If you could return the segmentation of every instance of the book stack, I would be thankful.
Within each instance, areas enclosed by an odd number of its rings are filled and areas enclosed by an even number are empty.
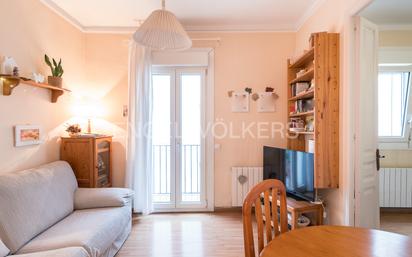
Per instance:
[[[297,96],[308,91],[311,86],[311,83],[309,82],[299,82],[292,85],[292,97]]]
[[[293,108],[289,111],[292,113],[299,113],[313,111],[314,107],[314,103],[313,98],[311,99],[306,99],[296,100],[295,105],[294,103],[294,108],[292,107]]]

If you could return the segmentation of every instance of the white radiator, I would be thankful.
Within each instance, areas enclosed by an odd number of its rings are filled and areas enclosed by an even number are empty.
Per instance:
[[[263,180],[263,167],[232,167],[232,206],[234,207],[243,206],[243,201],[247,194],[250,190],[254,186]]]
[[[380,176],[380,181],[379,179],[380,187],[380,207],[412,208],[412,168],[383,168],[379,170]]]

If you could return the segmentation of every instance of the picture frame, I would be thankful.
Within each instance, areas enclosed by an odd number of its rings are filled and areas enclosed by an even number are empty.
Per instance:
[[[250,102],[249,98],[249,93],[247,92],[233,92],[231,96],[231,108],[232,112],[237,113],[245,113],[249,112],[249,102]]]
[[[259,93],[259,97],[257,101],[257,111],[260,113],[265,113],[275,112],[276,110],[275,104],[276,96],[273,92],[261,92],[263,93]]]
[[[41,126],[37,125],[16,125],[14,128],[15,143],[15,147],[27,146],[32,145],[36,145],[41,144],[42,129]]]

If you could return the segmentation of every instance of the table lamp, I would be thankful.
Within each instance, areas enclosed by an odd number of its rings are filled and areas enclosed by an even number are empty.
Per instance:
[[[73,109],[74,113],[75,116],[80,117],[87,119],[87,134],[92,134],[92,119],[102,116],[102,111],[99,107],[97,103],[92,101],[83,101],[81,102],[76,104]]]

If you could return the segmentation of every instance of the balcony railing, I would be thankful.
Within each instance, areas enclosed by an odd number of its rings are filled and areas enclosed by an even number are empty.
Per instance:
[[[182,145],[181,154],[180,171],[181,183],[181,200],[184,202],[196,202],[200,201],[201,181],[200,156],[200,145]],[[153,152],[152,165],[154,173],[153,186],[153,202],[162,202],[166,203],[171,202],[171,158],[170,145],[152,145]]]

